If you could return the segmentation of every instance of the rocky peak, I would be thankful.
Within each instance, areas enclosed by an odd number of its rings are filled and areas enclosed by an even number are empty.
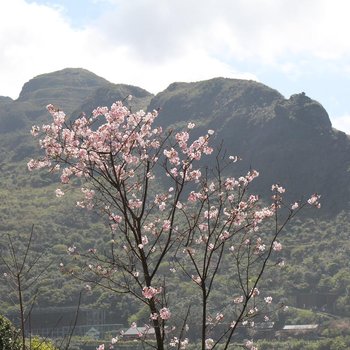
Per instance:
[[[302,124],[307,127],[312,128],[319,130],[326,130],[330,131],[332,127],[330,119],[328,114],[321,104],[305,95],[303,91],[302,93],[292,95],[289,99],[280,102],[277,108],[284,109],[287,114],[289,119],[294,120]]]
[[[29,101],[29,100],[39,106],[43,107],[50,103],[60,106],[67,113],[71,113],[85,98],[91,94],[98,88],[110,83],[106,80],[84,69],[76,68],[67,68],[62,70],[51,73],[40,75],[25,83],[17,101],[20,102]]]

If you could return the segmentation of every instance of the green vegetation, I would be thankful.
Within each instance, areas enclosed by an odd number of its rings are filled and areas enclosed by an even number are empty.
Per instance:
[[[31,349],[36,350],[57,350],[57,349],[53,343],[47,340],[41,339],[37,337],[31,339],[31,344],[30,342]]]
[[[310,219],[303,217],[288,228],[282,240],[286,264],[284,268],[267,270],[261,288],[270,293],[275,300],[291,306],[287,312],[278,312],[278,325],[315,323],[329,326],[322,330],[321,339],[311,340],[260,341],[260,349],[350,349],[348,324],[344,320],[350,317],[350,239],[350,215],[348,211],[349,198],[350,140],[345,134],[332,129],[326,112],[321,105],[301,94],[286,100],[276,91],[258,83],[239,80],[218,79],[197,83],[174,83],[155,97],[140,88],[123,85],[114,85],[86,71],[69,69],[35,78],[26,84],[18,100],[0,98],[0,254],[7,251],[7,233],[21,245],[35,224],[33,249],[37,252],[45,252],[45,261],[52,263],[41,280],[34,309],[75,307],[84,284],[71,277],[76,262],[68,257],[67,248],[75,244],[82,253],[91,248],[108,250],[110,235],[105,223],[98,219],[98,214],[84,212],[73,204],[80,196],[79,190],[67,193],[63,198],[56,198],[54,192],[57,186],[46,172],[29,173],[26,168],[27,160],[37,155],[37,146],[28,133],[32,124],[40,124],[49,118],[43,106],[51,102],[76,116],[81,111],[89,112],[96,105],[108,105],[131,94],[133,110],[141,108],[157,109],[161,107],[160,124],[175,127],[186,124],[190,120],[196,122],[199,130],[215,128],[217,145],[224,139],[228,152],[240,155],[244,160],[236,166],[238,174],[252,166],[261,172],[261,179],[253,190],[262,195],[269,192],[271,183],[279,182],[287,187],[290,203],[303,194],[321,193],[323,208],[318,217]],[[107,322],[127,325],[131,321],[144,322],[148,316],[127,296],[119,296],[94,287],[91,293],[84,292],[82,296],[82,308],[105,310]],[[15,292],[9,288],[3,274],[5,266],[0,266],[0,310],[5,314],[16,315]],[[0,349],[16,350],[17,343],[6,345],[15,330],[8,320],[0,316]],[[224,303],[232,298],[233,281],[227,281],[227,287],[213,296]],[[191,295],[191,284],[175,279],[173,285],[184,289]],[[227,280],[224,270],[220,272],[223,281]],[[168,273],[169,266],[163,265],[164,273]],[[339,323],[347,324],[342,328],[338,327]]]
[[[260,350],[344,350],[349,349],[350,345],[350,336],[345,337],[337,337],[333,339],[307,340],[303,340],[293,339],[282,341],[272,341],[264,340],[257,342]]]
[[[20,335],[19,331],[16,329],[8,319],[1,315],[0,316],[0,349],[5,350],[21,350]]]

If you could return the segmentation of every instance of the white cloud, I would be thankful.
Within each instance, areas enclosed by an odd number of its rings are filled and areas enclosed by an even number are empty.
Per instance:
[[[35,4],[28,4],[21,0],[6,1],[6,6],[2,6],[0,18],[0,73],[1,77],[0,84],[0,95],[8,94],[14,97],[18,94],[23,83],[27,80],[38,74],[57,69],[64,68],[67,64],[78,63],[79,59],[76,55],[76,53],[82,52],[79,48],[83,33],[78,31],[72,31],[68,24],[62,16],[59,10]]]
[[[68,67],[81,67],[86,68],[112,81],[135,84],[154,92],[161,90],[173,81],[194,81],[216,76],[257,78],[253,73],[239,71],[235,66],[249,61],[273,67],[294,79],[299,79],[310,64],[304,65],[305,60],[331,60],[336,61],[350,57],[350,42],[346,36],[350,31],[350,22],[346,19],[350,9],[350,2],[339,0],[306,0],[301,2],[293,0],[203,0],[199,2],[195,0],[96,0],[115,4],[115,11],[111,11],[77,29],[74,25],[74,18],[64,18],[68,14],[60,7],[50,7],[33,3],[28,4],[25,0],[3,0],[0,6],[0,95],[17,96],[24,82],[36,75]]]
[[[286,0],[282,1],[278,0],[207,0],[199,2],[194,0],[142,0],[124,1],[116,0],[117,10],[106,15],[101,29],[114,43],[130,45],[136,52],[147,60],[157,56],[160,60],[173,54],[179,54],[182,50],[186,50],[193,45],[212,53],[220,47],[221,54],[228,54],[243,59],[262,59],[268,63],[289,55],[307,54],[324,59],[335,59],[350,53],[350,43],[347,37],[350,30],[350,23],[347,18],[350,8],[350,3],[342,0],[308,0],[302,1]]]
[[[109,79],[115,82],[125,82],[143,87],[154,93],[161,91],[167,87],[171,83],[175,81],[195,81],[209,79],[218,76],[257,80],[257,77],[250,73],[238,72],[228,65],[215,58],[208,56],[206,53],[199,50],[190,50],[182,56],[178,56],[171,59],[158,66],[154,63],[145,62],[136,56],[125,54],[123,58],[119,54],[119,64],[112,70],[107,66],[102,66],[98,67],[98,74],[109,77]],[[118,54],[115,52],[108,52],[109,55],[118,59]]]
[[[135,8],[139,12],[131,19],[126,17],[129,9],[124,9],[113,21],[121,24],[116,28],[108,25],[107,16],[82,29],[72,28],[62,8],[58,6],[50,7],[33,3],[27,3],[23,0],[6,0],[6,6],[3,5],[0,17],[0,74],[2,78],[0,82],[0,95],[17,96],[23,83],[36,75],[68,67],[84,67],[113,81],[138,85],[157,93],[173,81],[199,80],[219,76],[256,78],[251,74],[238,73],[227,64],[207,51],[190,42],[188,37],[185,43],[178,34],[178,24],[175,18],[172,27],[168,17],[162,20],[162,13],[171,12],[171,7],[164,6],[151,15],[148,7],[141,3]],[[164,37],[162,28],[166,24],[170,28]],[[187,20],[182,17],[177,20],[184,25]],[[159,55],[160,45],[165,54]],[[147,32],[150,25],[153,29],[151,33]],[[128,31],[134,31],[133,36],[128,35]],[[155,31],[160,34],[154,38]],[[149,13],[141,14],[148,9]],[[189,22],[186,28],[190,28]]]
[[[332,118],[332,126],[337,129],[342,131],[349,135],[350,135],[350,114],[340,116]]]

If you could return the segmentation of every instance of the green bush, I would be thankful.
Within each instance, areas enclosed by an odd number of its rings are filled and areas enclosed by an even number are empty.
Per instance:
[[[21,350],[21,344],[19,336],[19,332],[12,324],[8,319],[0,315],[0,349],[3,350]]]
[[[47,340],[43,340],[39,338],[33,338],[31,342],[31,349],[34,350],[55,350],[57,349],[51,342]]]
[[[338,337],[330,339],[306,340],[308,339],[290,339],[279,341],[266,340],[262,340],[258,341],[258,348],[261,350],[345,350],[350,348],[350,337],[346,336],[347,337]]]

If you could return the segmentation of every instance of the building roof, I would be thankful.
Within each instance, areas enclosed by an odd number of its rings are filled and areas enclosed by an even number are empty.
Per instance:
[[[285,325],[283,328],[283,330],[313,330],[318,328],[318,324],[307,324],[305,325]]]
[[[146,335],[154,335],[155,333],[155,331],[153,327],[140,327],[136,326],[138,327],[132,327],[128,329],[128,330],[124,332],[124,336],[138,336],[139,334]]]

